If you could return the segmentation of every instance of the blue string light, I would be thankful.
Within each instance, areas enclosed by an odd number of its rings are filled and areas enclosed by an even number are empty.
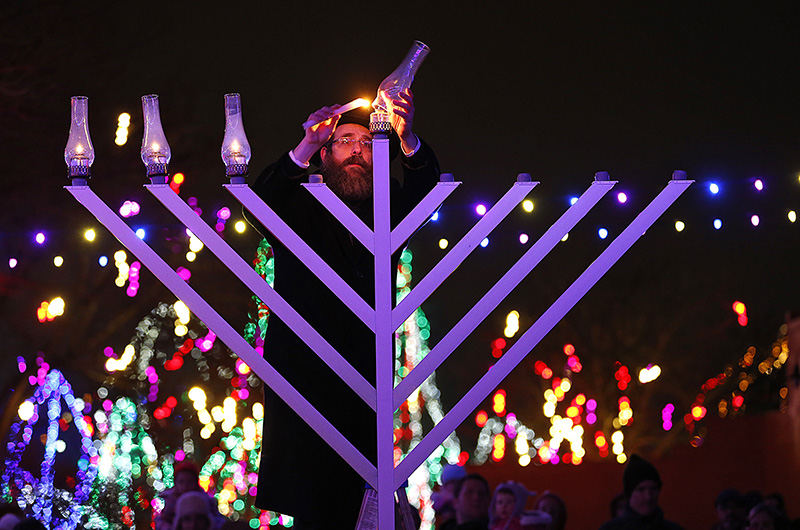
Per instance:
[[[2,476],[2,496],[5,501],[16,499],[18,505],[24,510],[29,505],[35,518],[48,527],[61,530],[74,530],[87,510],[87,503],[97,472],[96,466],[89,464],[97,462],[97,450],[92,444],[90,428],[84,420],[82,407],[84,401],[75,399],[70,385],[59,370],[49,370],[48,364],[39,359],[39,369],[36,377],[31,376],[31,384],[37,385],[34,394],[27,402],[33,405],[30,417],[16,422],[11,426],[7,445],[8,455]],[[59,444],[59,423],[62,413],[62,399],[73,417],[73,422],[81,437],[81,456],[78,461],[76,488],[73,494],[57,490],[54,486],[54,463]],[[33,427],[39,419],[39,407],[45,404],[47,412],[47,425],[44,455],[39,479],[20,467],[23,453],[30,443],[33,435]],[[64,520],[54,513],[53,504],[57,495],[63,499],[71,496]],[[21,430],[21,439],[17,441],[19,434]],[[16,490],[13,496],[12,488]]]

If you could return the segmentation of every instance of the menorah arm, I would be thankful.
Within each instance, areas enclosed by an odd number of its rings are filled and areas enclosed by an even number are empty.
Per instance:
[[[515,182],[512,187],[435,266],[420,281],[397,305],[392,312],[392,325],[395,330],[421,305],[482,241],[539,182]]]
[[[397,251],[426,220],[429,219],[434,212],[441,204],[462,182],[439,182],[436,185],[391,232],[391,242],[390,247],[392,252]]]
[[[371,484],[376,484],[377,469],[276,370],[200,296],[154,251],[143,241],[87,186],[66,186],[67,190],[83,205],[127,248],[177,297],[182,301],[283,400],[365,480]]]
[[[395,469],[394,484],[398,487],[466,418],[523,359],[541,340],[597,282],[687,188],[694,181],[684,180],[672,180],[659,194],[609,245],[538,319],[499,360],[464,396],[406,457]]]
[[[151,185],[144,186],[197,237],[246,285],[302,340],[354,391],[375,411],[376,405],[376,397],[375,388],[289,304],[240,256],[167,185]]]
[[[374,235],[371,229],[323,182],[317,183],[314,182],[301,184],[307,190],[357,239],[369,252],[374,254]]]
[[[223,186],[260,222],[271,232],[317,276],[325,283],[369,329],[374,331],[374,310],[306,243],[246,184],[227,184]]]
[[[395,407],[399,407],[415,389],[419,387],[487,316],[541,261],[561,240],[596,204],[616,183],[616,181],[594,181],[587,191],[549,228],[503,276],[459,321],[411,371],[394,389],[393,402]]]

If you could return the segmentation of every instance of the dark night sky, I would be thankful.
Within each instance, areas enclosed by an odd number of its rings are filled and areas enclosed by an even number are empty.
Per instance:
[[[96,151],[94,189],[111,202],[139,193],[144,179],[138,153],[141,94],[159,93],[164,127],[173,151],[172,168],[187,174],[186,192],[211,202],[221,200],[222,94],[233,91],[242,93],[245,127],[253,149],[252,168],[261,168],[299,141],[305,116],[320,106],[371,95],[416,38],[432,48],[413,85],[418,108],[415,130],[435,147],[443,168],[465,183],[442,210],[441,224],[427,226],[411,243],[423,271],[440,255],[436,242],[442,236],[453,239],[475,220],[468,207],[476,200],[495,201],[523,170],[542,182],[534,193],[535,215],[514,211],[489,248],[460,269],[427,308],[432,317],[434,341],[520,253],[517,232],[540,233],[565,209],[567,197],[585,190],[596,170],[609,170],[632,199],[622,208],[608,196],[564,247],[543,263],[541,278],[527,282],[474,337],[462,355],[477,357],[472,371],[452,365],[453,393],[488,363],[488,341],[499,333],[505,311],[518,307],[526,325],[605,245],[594,235],[598,226],[608,226],[614,236],[667,181],[673,169],[682,168],[698,181],[664,218],[554,333],[553,345],[572,340],[589,355],[599,341],[590,326],[615,326],[612,308],[655,315],[651,327],[670,326],[675,336],[662,353],[681,365],[675,371],[699,374],[683,383],[690,389],[734,359],[752,342],[767,346],[788,309],[799,309],[794,267],[797,257],[797,226],[786,222],[785,210],[800,209],[800,147],[797,66],[800,62],[796,8],[632,7],[614,10],[593,3],[591,7],[506,3],[491,9],[467,2],[433,3],[398,2],[379,7],[357,2],[275,4],[263,2],[60,3],[15,1],[0,7],[0,115],[3,157],[2,263],[13,253],[28,252],[27,239],[34,226],[62,227],[62,245],[67,245],[66,226],[77,228],[91,219],[60,187],[65,184],[62,153],[68,130],[69,95],[90,96],[90,124]],[[7,281],[36,291],[33,307],[3,304],[4,321],[17,322],[17,312],[32,316],[42,296],[69,279],[28,275],[21,279],[2,270]],[[753,327],[745,332],[736,328],[729,306],[734,297],[752,299]],[[125,110],[133,116],[130,142],[121,150],[112,144],[117,115]],[[619,345],[602,351],[634,363],[647,361],[647,345]],[[703,185],[712,178],[722,183],[723,194],[712,200]],[[14,338],[5,357],[33,346]],[[750,180],[762,176],[768,188],[756,197]],[[683,218],[689,228],[680,236],[671,228],[675,218]],[[725,218],[725,230],[714,233],[710,221],[717,215]],[[762,226],[756,231],[747,222],[752,213],[762,214]],[[511,378],[522,384],[521,368]]]

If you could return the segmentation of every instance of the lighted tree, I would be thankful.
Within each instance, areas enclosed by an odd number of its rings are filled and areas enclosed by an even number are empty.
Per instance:
[[[86,524],[93,518],[95,511],[89,500],[97,471],[95,467],[98,452],[91,439],[92,432],[91,423],[86,421],[85,413],[92,405],[73,395],[71,386],[60,371],[53,369],[39,356],[35,375],[28,376],[34,393],[18,407],[18,420],[11,427],[6,444],[7,455],[3,467],[1,491],[5,502],[14,502],[28,514],[48,526],[62,530],[72,530],[80,523]],[[71,424],[80,436],[78,461],[67,462],[69,453],[60,457],[60,468],[69,470],[66,476],[56,478],[56,458],[67,450],[66,434]],[[26,452],[38,453],[42,453],[41,462],[36,457],[23,459]],[[20,357],[18,363],[21,372],[25,372],[26,362]],[[44,430],[40,436],[33,435]]]
[[[147,485],[143,491],[152,501],[155,514],[164,506],[157,495],[172,486],[172,468],[177,461],[192,460],[199,464],[201,487],[216,495],[220,512],[233,520],[250,519],[261,514],[252,508],[260,443],[260,425],[264,409],[257,398],[261,383],[248,367],[219,342],[203,323],[192,316],[184,304],[177,302],[172,305],[161,303],[139,322],[134,336],[119,357],[111,355],[106,362],[106,368],[111,374],[105,392],[124,390],[137,396],[136,420],[159,449],[158,461],[134,466],[134,478],[142,477]]]

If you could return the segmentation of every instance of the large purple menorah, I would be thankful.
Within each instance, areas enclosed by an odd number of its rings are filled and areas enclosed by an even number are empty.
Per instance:
[[[493,366],[395,467],[394,457],[393,413],[562,239],[617,183],[599,172],[589,187],[486,293],[395,388],[394,383],[394,331],[418,308],[537,184],[526,174],[520,174],[510,189],[393,309],[393,255],[459,185],[448,173],[393,230],[390,218],[390,161],[388,134],[373,130],[373,229],[368,228],[326,185],[316,174],[304,187],[374,255],[375,301],[365,301],[241,179],[241,171],[228,172],[232,182],[223,186],[338,296],[375,334],[376,383],[374,387],[291,306],[166,184],[166,162],[155,163],[147,189],[173,214],[320,357],[376,413],[377,461],[374,465],[303,396],[146,243],[88,187],[86,163],[71,166],[72,185],[65,188],[186,305],[378,493],[378,529],[394,529],[394,495],[408,477],[443,442],[692,183],[683,171],[675,171],[667,185],[578,277]]]

